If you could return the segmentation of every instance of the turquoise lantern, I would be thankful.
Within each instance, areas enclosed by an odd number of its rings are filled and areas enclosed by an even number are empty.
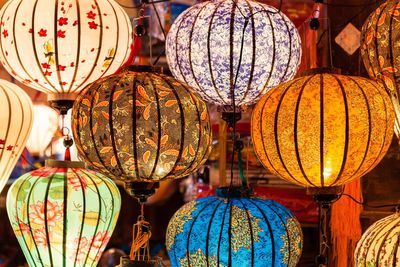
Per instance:
[[[236,188],[217,190],[217,197],[202,198],[188,203],[175,213],[169,224],[167,231],[166,244],[172,267],[242,267],[246,266],[257,267],[296,266],[299,260],[302,249],[302,233],[300,224],[288,209],[274,201],[251,197],[247,191],[244,192]]]

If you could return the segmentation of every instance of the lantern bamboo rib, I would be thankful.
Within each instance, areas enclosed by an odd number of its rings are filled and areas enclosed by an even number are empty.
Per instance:
[[[267,169],[286,180],[307,187],[328,187],[339,186],[361,177],[377,165],[384,155],[389,147],[393,133],[394,114],[389,98],[378,83],[359,77],[351,77],[333,74],[318,74],[296,79],[279,86],[265,95],[256,106],[253,112],[251,130],[253,142],[257,156]]]
[[[285,266],[294,267],[298,262],[302,246],[302,236],[299,223],[293,217],[290,212],[274,202],[253,198],[235,197],[229,198],[208,197],[191,202],[185,205],[174,215],[169,224],[167,232],[167,250],[171,259],[171,263],[173,267],[201,266],[202,263],[207,263],[211,266],[234,266],[238,265],[255,266]],[[206,224],[207,230],[203,231]],[[236,254],[240,252],[240,257]],[[205,240],[205,242],[198,241]]]
[[[93,167],[106,173],[114,178],[132,182],[155,181],[170,178],[177,178],[185,176],[199,168],[205,161],[210,153],[211,135],[211,127],[207,107],[187,86],[172,78],[160,74],[128,71],[121,74],[108,77],[94,84],[80,95],[73,109],[73,122],[72,127],[78,150]]]
[[[130,52],[130,46],[132,42],[132,27],[126,12],[113,0],[103,0],[97,1],[93,4],[83,1],[72,2],[68,5],[61,1],[56,1],[50,7],[47,2],[42,0],[11,0],[0,11],[1,24],[0,31],[5,34],[0,35],[0,59],[5,68],[14,78],[28,86],[54,96],[61,97],[79,92],[87,85],[96,80],[116,72],[128,59]],[[50,18],[50,21],[41,19],[44,9]]]
[[[238,82],[233,90],[238,107],[253,104],[269,89],[280,82],[290,79],[295,73],[300,61],[300,41],[297,31],[294,26],[286,16],[274,8],[263,4],[243,1],[219,0],[220,1],[200,3],[190,8],[180,15],[171,28],[166,41],[166,51],[168,64],[174,76],[193,87],[206,101],[221,106],[233,106],[231,92],[233,73],[239,72]],[[243,45],[243,64],[238,63],[240,60],[239,51]],[[260,65],[268,67],[268,71],[261,71]],[[254,16],[261,12],[267,14],[264,16]],[[220,14],[230,19],[225,21]],[[221,65],[217,62],[227,62]],[[202,50],[201,47],[208,47]],[[258,36],[263,36],[261,40]],[[240,43],[240,38],[244,40]]]

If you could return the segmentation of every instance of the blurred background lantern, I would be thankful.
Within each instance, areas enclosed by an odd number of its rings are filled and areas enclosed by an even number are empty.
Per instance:
[[[40,157],[44,156],[46,151],[52,140],[55,134],[58,129],[59,123],[59,117],[57,112],[53,109],[46,105],[42,104],[37,104],[33,106],[34,119],[33,120],[33,126],[26,145],[29,151],[33,156]]]
[[[83,162],[47,161],[45,167],[23,175],[11,186],[7,198],[7,210],[12,227],[26,258],[30,266],[96,266],[110,238],[118,218],[121,202],[119,191],[115,184],[109,179],[101,174],[85,169]]]
[[[204,102],[185,85],[170,77],[155,73],[126,71],[121,74],[110,76],[94,83],[85,89],[77,100],[73,109],[72,130],[79,154],[94,168],[118,180],[122,180],[129,187],[130,182],[157,182],[163,179],[184,177],[198,169],[206,160],[211,149],[211,128],[207,107]]]
[[[367,266],[375,267],[380,266],[399,266],[400,260],[400,252],[399,254],[400,246],[399,240],[400,224],[400,215],[397,211],[397,213],[379,220],[369,227],[363,235],[357,245],[354,257],[354,266],[358,267]]]
[[[372,13],[364,24],[362,30],[361,53],[362,59],[370,77],[379,80],[383,82],[387,91],[391,97],[394,107],[396,115],[395,128],[395,132],[398,138],[400,138],[400,100],[399,96],[400,92],[400,52],[399,48],[400,36],[400,21],[397,19],[400,11],[400,1],[395,0],[385,2]]]
[[[0,192],[1,192],[10,176],[12,171],[24,149],[30,132],[31,131],[33,118],[32,103],[28,95],[20,88],[14,84],[4,80],[0,80],[0,122]]]
[[[70,104],[75,98],[74,94],[80,91],[87,85],[101,77],[115,73],[128,59],[130,52],[132,28],[129,18],[121,6],[113,0],[83,1],[53,1],[41,0],[37,1],[25,0],[11,0],[4,5],[0,12],[1,21],[0,30],[1,34],[0,39],[0,60],[8,72],[19,81],[33,88],[49,94],[49,100],[54,101],[60,105]]]
[[[254,146],[257,156],[265,167],[273,173],[288,181],[305,187],[318,188],[341,186],[363,176],[378,164],[387,151],[391,143],[393,134],[394,112],[389,98],[382,86],[375,82],[364,78],[324,73],[299,78],[281,85],[273,89],[261,99],[253,110],[251,131]]]
[[[273,7],[263,4],[254,2],[222,0],[208,1],[196,5],[184,11],[175,21],[168,34],[166,42],[166,53],[169,66],[175,78],[190,85],[208,102],[222,106],[232,106],[232,92],[234,92],[236,106],[250,105],[256,102],[268,89],[294,77],[300,64],[301,54],[301,47],[299,35],[294,25],[284,14]]]
[[[302,249],[302,231],[299,223],[289,210],[276,202],[246,196],[242,196],[238,188],[223,189],[219,188],[217,192],[217,197],[206,197],[188,203],[175,213],[170,222],[167,230],[166,245],[170,258],[172,267],[185,266],[258,266],[296,266],[300,257]],[[232,197],[227,197],[229,189]]]

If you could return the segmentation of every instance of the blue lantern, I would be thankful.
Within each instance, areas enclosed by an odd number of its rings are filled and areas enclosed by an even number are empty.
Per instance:
[[[166,244],[172,267],[243,267],[296,266],[301,255],[303,238],[300,224],[290,211],[275,201],[258,199],[242,193],[237,189],[230,190],[228,198],[228,189],[218,189],[216,197],[208,197],[189,202],[176,212],[169,224],[167,231]]]

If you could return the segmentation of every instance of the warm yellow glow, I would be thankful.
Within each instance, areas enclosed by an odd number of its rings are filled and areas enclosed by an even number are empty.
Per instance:
[[[4,80],[0,80],[0,193],[5,185],[24,148],[32,127],[33,114],[32,107],[32,103],[28,95],[20,88],[14,84]]]
[[[50,95],[50,99],[69,99],[89,84],[103,77],[113,74],[126,62],[129,57],[132,40],[132,27],[128,16],[122,7],[114,0],[98,0],[94,1],[82,0],[71,1],[27,0],[9,0],[0,11],[0,60],[5,69],[16,79],[28,86],[46,93]]]
[[[252,136],[255,150],[261,162],[273,173],[290,182],[309,187],[325,187],[342,185],[362,176],[378,164],[386,152],[391,142],[393,133],[394,115],[393,108],[389,97],[380,85],[370,80],[364,78],[330,74],[316,74],[291,81],[274,88],[261,99],[254,109],[252,117]]]
[[[33,107],[34,114],[33,127],[26,145],[29,151],[32,155],[39,156],[43,156],[51,141],[58,128],[58,115],[57,111],[53,109],[48,106],[42,104],[38,104]]]

